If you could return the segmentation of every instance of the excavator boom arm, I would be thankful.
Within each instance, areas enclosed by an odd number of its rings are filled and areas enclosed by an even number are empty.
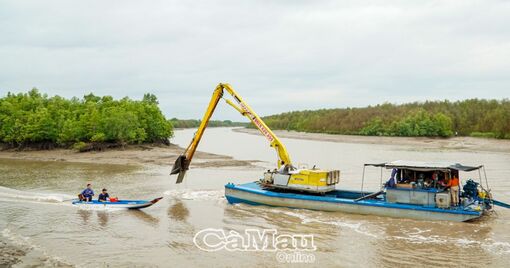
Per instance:
[[[226,102],[243,115],[249,119],[266,138],[270,142],[270,146],[276,149],[278,157],[278,169],[282,166],[291,166],[290,158],[285,147],[278,138],[263,121],[237,93],[229,84],[222,84],[220,83],[214,91],[208,107],[204,115],[199,127],[190,144],[186,149],[183,154],[178,157],[172,169],[171,174],[179,174],[176,183],[182,182],[185,173],[188,169],[195,152],[212,115],[214,112],[220,99],[223,97],[224,91],[227,91],[235,100],[239,106],[227,99]]]

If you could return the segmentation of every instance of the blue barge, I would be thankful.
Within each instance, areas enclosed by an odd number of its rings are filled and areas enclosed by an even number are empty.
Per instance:
[[[366,164],[365,166],[374,166],[393,170],[391,179],[395,183],[386,182],[379,192],[341,190],[337,189],[321,195],[314,195],[305,193],[277,191],[264,188],[263,183],[257,182],[247,183],[238,185],[230,183],[225,185],[225,196],[230,204],[243,203],[254,205],[262,205],[326,211],[335,211],[348,213],[428,220],[441,220],[462,222],[476,219],[481,217],[492,208],[490,193],[481,185],[482,181],[478,183],[471,180],[467,180],[463,190],[459,192],[459,204],[452,203],[452,196],[448,188],[440,184],[458,171],[470,171],[482,169],[483,166],[472,167],[454,164],[395,161],[390,163],[374,164]]]

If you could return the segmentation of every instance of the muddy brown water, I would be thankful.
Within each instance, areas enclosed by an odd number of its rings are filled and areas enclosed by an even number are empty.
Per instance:
[[[242,183],[258,179],[264,169],[273,167],[276,155],[261,136],[234,132],[228,128],[207,129],[199,149],[206,152],[228,155],[240,160],[259,160],[254,167],[191,168],[182,185],[174,185],[175,177],[168,177],[170,166],[148,166],[136,167],[104,163],[87,164],[0,159],[0,265],[28,266],[129,267],[259,267],[288,266],[319,267],[460,266],[476,266],[507,267],[510,262],[510,210],[497,208],[496,213],[482,220],[470,223],[425,221],[246,205],[228,205],[223,196],[223,185],[228,182]],[[494,197],[510,203],[510,153],[460,151],[392,145],[354,144],[288,139],[283,139],[295,163],[342,169],[340,188],[359,189],[363,163],[388,161],[399,159],[460,162],[466,164],[485,164]],[[196,233],[207,228],[212,228],[242,233],[247,229],[274,229],[283,234],[298,234],[313,235],[317,250],[310,252],[314,258],[312,264],[281,264],[275,252],[261,251],[203,251],[194,244],[193,239]],[[72,198],[90,180],[96,190],[107,187],[111,194],[122,198],[143,199],[164,196],[163,200],[150,208],[138,211],[118,210],[82,210],[72,206],[66,199]],[[366,175],[365,189],[378,189],[380,181],[380,169],[368,169]],[[172,142],[182,146],[186,146],[195,130],[178,130]],[[479,177],[477,173],[461,173],[461,178]],[[385,178],[390,172],[384,171]]]

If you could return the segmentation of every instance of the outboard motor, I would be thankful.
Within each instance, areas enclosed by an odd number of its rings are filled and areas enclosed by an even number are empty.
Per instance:
[[[478,187],[479,183],[476,182],[471,179],[468,179],[463,187],[463,191],[462,196],[463,197],[474,199],[477,199],[478,197]]]

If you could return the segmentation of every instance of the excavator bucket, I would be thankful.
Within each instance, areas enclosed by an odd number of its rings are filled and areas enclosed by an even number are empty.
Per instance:
[[[189,161],[187,160],[185,155],[180,155],[176,160],[172,169],[170,175],[177,174],[178,174],[178,176],[176,182],[178,184],[182,182],[184,178],[184,176],[189,167]]]

